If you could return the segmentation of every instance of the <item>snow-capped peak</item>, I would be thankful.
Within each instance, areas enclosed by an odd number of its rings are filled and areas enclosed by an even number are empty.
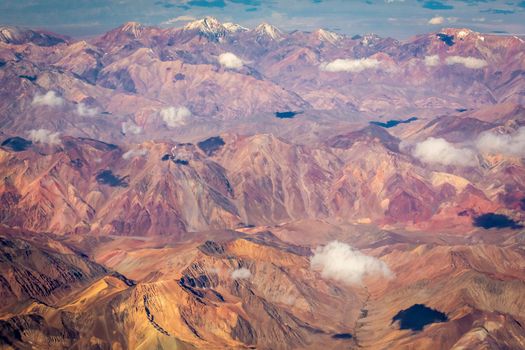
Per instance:
[[[226,30],[232,33],[249,31],[248,30],[248,29],[244,27],[237,24],[230,22],[228,22],[223,24],[224,28],[226,28]]]
[[[183,29],[190,30],[198,30],[205,33],[216,33],[220,31],[225,29],[223,25],[215,18],[210,16],[208,16],[198,20],[194,21],[187,24]]]
[[[198,31],[200,36],[201,35],[211,40],[221,42],[226,35],[228,31],[226,27],[222,24],[214,17],[207,16],[205,18],[191,22],[184,27],[183,30],[188,31]]]
[[[121,31],[132,34],[135,37],[139,37],[144,29],[144,27],[141,23],[135,22],[130,21],[121,26]]]
[[[322,29],[318,29],[315,33],[316,35],[319,40],[329,42],[333,44],[343,38],[342,37],[342,36],[336,33]]]
[[[462,40],[468,37],[475,39],[477,39],[478,38],[480,34],[479,33],[474,31],[467,28],[444,28],[441,32],[446,34],[453,35],[458,39]]]
[[[22,36],[24,35],[23,31],[19,28],[11,26],[0,26],[0,41],[7,43],[10,43],[19,41]]]
[[[377,34],[373,33],[368,33],[364,35],[360,42],[363,46],[373,46],[374,44],[380,40],[380,38]]]
[[[279,40],[282,36],[282,32],[277,28],[267,23],[261,23],[260,25],[255,28],[255,32],[256,32],[258,36],[263,36],[268,37],[273,40]]]
[[[470,33],[470,31],[466,30],[461,30],[457,33],[458,37],[458,38],[462,39],[469,35]]]

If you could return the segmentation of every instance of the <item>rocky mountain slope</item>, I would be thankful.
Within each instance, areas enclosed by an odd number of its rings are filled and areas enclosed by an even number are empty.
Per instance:
[[[0,272],[0,349],[320,349],[410,349],[525,348],[523,225],[525,221],[525,67],[523,38],[447,28],[402,41],[370,34],[349,37],[321,29],[311,32],[285,32],[265,23],[252,29],[206,17],[179,28],[160,28],[129,22],[96,38],[77,40],[48,32],[0,26]]]
[[[31,266],[26,260],[53,259],[53,264],[34,265],[32,273],[3,289],[14,293],[28,281],[33,290],[41,286],[52,285],[51,291],[43,290],[18,299],[16,306],[4,308],[1,314],[2,348],[91,348],[108,347],[144,349],[154,346],[165,348],[276,348],[276,338],[281,349],[306,348],[403,348],[410,346],[437,348],[455,348],[484,346],[519,348],[524,344],[523,327],[523,251],[513,243],[521,235],[511,231],[502,232],[497,245],[484,235],[455,236],[416,234],[399,235],[386,231],[370,231],[363,237],[362,228],[353,227],[342,234],[333,234],[387,265],[389,273],[383,276],[370,272],[362,281],[349,284],[344,280],[323,277],[312,265],[319,249],[311,250],[305,237],[297,238],[304,243],[299,245],[280,240],[281,228],[273,234],[264,228],[253,228],[246,232],[237,231],[193,234],[184,239],[96,238],[87,235],[71,236],[64,240],[39,234],[38,242],[33,233],[3,232],[2,237],[2,276],[9,276],[23,262],[23,272]],[[444,316],[440,321],[433,321],[408,313],[396,322],[398,313],[420,305]],[[9,261],[14,249],[25,249],[25,253]],[[404,329],[411,322],[422,322],[422,326]],[[110,271],[122,271],[125,276]]]

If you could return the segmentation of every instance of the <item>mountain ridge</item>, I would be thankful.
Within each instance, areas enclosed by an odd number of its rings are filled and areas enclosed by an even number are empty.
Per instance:
[[[522,248],[525,217],[525,44],[520,37],[476,33],[464,28],[448,28],[399,41],[369,33],[351,37],[326,30],[285,32],[266,23],[251,29],[205,17],[178,27],[152,27],[132,21],[93,38],[77,40],[31,29],[5,29],[0,39],[0,295],[6,302],[0,306],[0,347],[8,349],[197,349],[400,349],[521,348],[525,342],[525,256]]]

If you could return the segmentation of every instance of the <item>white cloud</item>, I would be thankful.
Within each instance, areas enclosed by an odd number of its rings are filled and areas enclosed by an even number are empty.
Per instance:
[[[476,146],[482,153],[499,154],[514,156],[525,156],[525,127],[521,127],[514,134],[497,134],[493,132],[483,132],[478,138],[476,142]]]
[[[130,150],[124,153],[122,156],[123,159],[127,160],[132,158],[145,156],[148,152],[146,149],[138,149],[134,150]]]
[[[243,60],[234,54],[230,52],[227,52],[220,55],[219,54],[218,60],[221,65],[227,68],[234,69],[238,69],[242,68],[244,64]]]
[[[46,93],[42,95],[37,93],[34,97],[32,103],[34,105],[42,105],[54,107],[58,107],[63,105],[65,100],[54,91],[51,90]]]
[[[161,117],[168,126],[173,128],[182,126],[187,123],[188,119],[192,114],[190,110],[186,107],[182,106],[180,107],[168,107],[161,110],[160,113]]]
[[[59,137],[60,133],[58,132],[53,132],[49,130],[45,129],[34,129],[29,131],[29,137],[33,142],[40,143],[44,143],[48,144],[53,145],[59,144],[61,142]]]
[[[435,164],[466,166],[473,166],[477,164],[477,160],[475,152],[471,149],[458,147],[442,138],[435,138],[431,137],[417,144],[416,145],[412,152],[413,156],[426,163]]]
[[[142,133],[143,129],[139,126],[130,121],[129,122],[125,122],[121,124],[121,129],[123,134],[138,134]]]
[[[460,64],[465,66],[466,68],[473,69],[479,69],[484,67],[488,64],[485,60],[472,57],[454,56],[450,56],[445,59],[445,63],[448,65]],[[425,65],[431,67],[440,65],[440,56],[436,55],[425,56],[424,61]]]
[[[442,16],[436,16],[432,18],[426,22],[431,25],[441,25],[447,22],[450,23],[454,23],[458,22],[459,18],[457,17],[448,17],[446,18]]]
[[[485,17],[480,17],[476,18],[472,18],[472,21],[475,22],[485,22],[486,18],[485,20]]]
[[[77,107],[76,111],[79,116],[83,116],[90,117],[96,116],[98,114],[98,110],[95,108],[91,108],[83,103],[79,103],[78,105],[77,103]]]
[[[320,271],[323,278],[329,278],[349,284],[360,284],[364,276],[371,275],[381,275],[390,279],[394,275],[384,262],[374,257],[368,256],[355,249],[349,245],[338,241],[333,241],[325,246],[317,247],[311,260],[311,267],[313,270]]]
[[[425,65],[431,67],[439,65],[440,61],[440,59],[438,55],[431,55],[429,56],[425,56],[424,61]]]
[[[441,16],[436,16],[432,18],[428,21],[428,24],[435,25],[439,25],[444,23],[445,22],[445,18]]]
[[[324,71],[333,72],[360,72],[364,70],[369,69],[377,68],[380,64],[379,60],[368,58],[364,58],[360,59],[337,59],[331,62],[327,63],[322,63],[319,68]]]
[[[249,269],[243,267],[243,268],[236,269],[232,271],[231,276],[234,279],[247,279],[251,277],[251,273]]]
[[[425,163],[436,164],[466,166],[474,166],[478,164],[477,154],[499,154],[507,156],[525,157],[525,127],[521,127],[512,134],[498,134],[493,131],[487,131],[480,134],[476,139],[469,143],[469,148],[457,146],[449,142],[442,138],[435,138],[431,137],[422,142],[416,144],[412,151],[412,155]],[[399,147],[405,150],[410,149],[410,145],[402,142]]]
[[[196,20],[196,18],[192,16],[183,15],[176,17],[175,17],[165,21],[160,24],[167,25],[172,25],[177,23],[184,22],[192,21]]]
[[[487,66],[487,62],[485,60],[473,57],[453,56],[451,56],[446,58],[446,64],[448,65],[461,64],[470,69],[480,69],[486,66]]]

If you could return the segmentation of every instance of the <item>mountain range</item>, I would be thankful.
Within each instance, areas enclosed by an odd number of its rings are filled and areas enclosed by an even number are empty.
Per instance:
[[[447,28],[401,41],[372,34],[349,36],[324,30],[284,32],[266,22],[252,29],[206,17],[179,28],[160,28],[129,22],[102,35],[83,40],[38,30],[0,25],[0,293],[5,301],[0,308],[0,347],[8,349],[320,349],[361,348],[372,349],[516,349],[525,347],[525,253],[523,248],[525,213],[525,48],[524,37],[478,33],[464,28]]]

